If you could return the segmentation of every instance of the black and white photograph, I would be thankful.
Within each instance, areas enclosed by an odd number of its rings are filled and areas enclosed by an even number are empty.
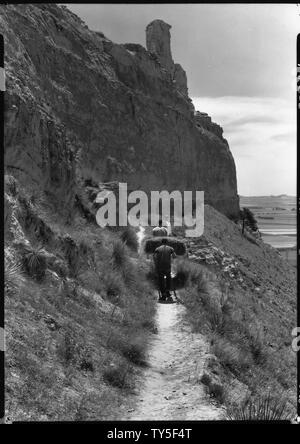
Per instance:
[[[13,4],[0,4],[1,67],[0,73],[4,190],[4,275],[3,322],[1,326],[1,355],[4,359],[4,409],[2,423],[47,422],[98,422],[108,425],[103,439],[147,440],[196,438],[193,424],[208,422],[300,422],[297,389],[297,354],[300,343],[300,328],[297,323],[297,94],[300,90],[300,56],[297,63],[297,36],[300,31],[300,8],[299,4],[231,3],[134,3],[35,3]]]

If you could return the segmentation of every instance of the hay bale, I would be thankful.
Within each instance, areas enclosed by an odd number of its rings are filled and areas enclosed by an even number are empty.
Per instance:
[[[185,255],[186,251],[186,246],[184,242],[176,238],[172,237],[166,237],[167,241],[167,245],[168,245],[173,248],[176,254],[180,256]],[[154,238],[150,238],[145,241],[144,252],[147,254],[153,254],[156,248],[162,245],[162,241],[163,237],[152,237]]]

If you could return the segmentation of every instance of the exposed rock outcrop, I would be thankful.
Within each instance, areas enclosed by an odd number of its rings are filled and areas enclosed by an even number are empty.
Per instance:
[[[158,59],[162,66],[166,68],[172,74],[174,70],[174,63],[171,52],[171,39],[170,32],[171,26],[163,21],[161,20],[154,20],[147,26],[146,31],[146,46],[148,51],[156,55]]]
[[[168,24],[161,20],[154,20],[146,27],[146,46],[148,51],[155,56],[155,57],[159,62],[161,66],[167,70],[171,77],[175,86],[184,96],[188,97],[187,78],[186,74],[181,65],[173,61],[171,49],[171,37],[170,33],[171,25]]]
[[[176,85],[177,89],[181,92],[186,96],[188,96],[187,78],[186,73],[180,64],[176,63],[175,65],[174,78]]]
[[[0,32],[4,34],[6,47],[5,56],[7,79],[6,108],[6,164],[10,172],[19,170],[18,179],[27,185],[29,180],[38,188],[52,191],[59,197],[65,198],[64,194],[67,189],[67,201],[72,198],[72,191],[75,186],[74,170],[83,178],[102,182],[116,180],[127,182],[130,189],[157,190],[204,190],[206,202],[228,215],[236,215],[239,209],[237,191],[235,164],[227,143],[218,127],[194,116],[194,108],[187,94],[186,77],[181,65],[174,65],[171,53],[169,25],[155,21],[147,27],[147,50],[138,44],[114,44],[100,32],[90,31],[82,21],[65,7],[47,4],[0,5]]]
[[[210,132],[211,132],[222,139],[223,135],[223,131],[222,127],[212,121],[210,116],[207,113],[196,111],[194,117],[196,125],[199,129],[204,129]]]

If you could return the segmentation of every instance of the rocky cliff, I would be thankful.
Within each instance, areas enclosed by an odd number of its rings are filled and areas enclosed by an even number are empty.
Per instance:
[[[159,19],[149,24],[146,30],[146,48],[137,44],[115,44],[99,32],[93,32],[75,15],[65,7],[47,4],[25,5],[0,5],[0,31],[5,37],[5,56],[7,80],[6,107],[5,163],[9,173],[16,175],[20,181],[51,194],[66,204],[73,204],[80,177],[86,181],[103,182],[115,180],[126,181],[131,189],[158,190],[204,190],[207,203],[229,216],[238,214],[238,202],[235,165],[227,141],[223,138],[222,129],[203,113],[196,113],[188,95],[186,75],[182,67],[172,60],[170,40],[170,26]]]

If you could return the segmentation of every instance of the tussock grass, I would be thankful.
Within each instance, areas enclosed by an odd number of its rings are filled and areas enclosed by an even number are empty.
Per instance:
[[[6,261],[5,266],[5,277],[4,282],[6,291],[9,293],[18,291],[20,287],[23,277],[22,268],[22,264],[18,262],[10,262]]]
[[[187,283],[180,294],[187,308],[186,316],[191,323],[195,331],[206,334],[210,340],[210,351],[217,359],[219,364],[218,377],[221,385],[228,386],[228,391],[223,400],[227,406],[231,407],[231,390],[235,397],[241,389],[241,400],[246,396],[247,390],[256,401],[244,407],[239,406],[235,409],[236,419],[244,417],[248,418],[257,416],[258,419],[265,419],[269,414],[265,414],[268,409],[265,403],[270,387],[274,394],[291,387],[290,381],[292,373],[280,356],[288,352],[282,345],[279,351],[273,343],[271,349],[268,337],[268,330],[264,328],[264,323],[256,317],[260,311],[258,299],[245,292],[241,293],[231,289],[224,290],[224,282],[212,279],[210,274],[205,271],[201,265],[193,264],[199,269],[194,272],[189,270],[189,265],[183,264],[182,268]],[[259,396],[264,400],[255,405]],[[234,380],[240,388],[235,388]],[[271,400],[267,400],[267,404],[272,405]],[[222,393],[219,398],[222,403]]]
[[[284,420],[289,418],[288,404],[287,400],[285,396],[272,395],[269,393],[266,395],[254,398],[250,398],[241,404],[237,406],[233,406],[228,409],[228,413],[229,419],[236,420],[243,420],[241,421],[254,420],[275,421]]]
[[[47,261],[43,249],[40,247],[35,248],[33,247],[25,247],[22,256],[22,264],[25,271],[29,276],[37,280],[37,281],[41,281],[45,278],[47,266]]]

